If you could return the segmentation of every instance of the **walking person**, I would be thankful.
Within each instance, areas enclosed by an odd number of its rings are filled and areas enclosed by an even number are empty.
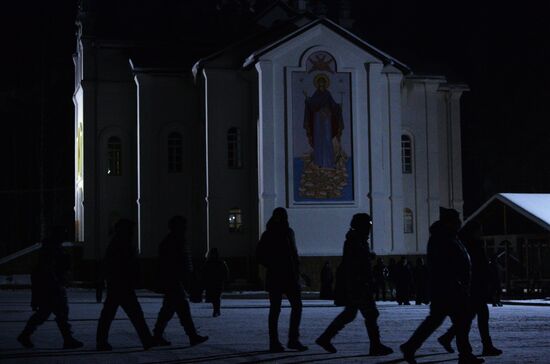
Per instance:
[[[364,318],[367,332],[370,342],[369,354],[375,356],[388,355],[394,351],[381,343],[377,318],[379,314],[373,296],[373,278],[370,261],[375,256],[370,251],[368,242],[371,226],[371,217],[364,212],[353,216],[350,225],[350,229],[346,235],[344,245],[342,262],[338,268],[336,276],[335,305],[344,306],[344,310],[338,315],[320,336],[316,339],[316,343],[328,352],[333,353],[338,352],[331,342],[333,337],[348,324],[354,320],[359,310]]]
[[[146,350],[153,346],[152,336],[145,320],[143,312],[134,290],[139,280],[139,267],[132,241],[134,223],[126,219],[120,219],[115,225],[114,234],[106,250],[104,261],[104,276],[106,283],[106,296],[98,323],[96,337],[96,347],[98,351],[109,351],[113,349],[108,340],[109,331],[119,306],[124,310],[137,332],[143,347]]]
[[[333,299],[333,280],[334,278],[331,266],[329,260],[325,261],[325,262],[321,271],[321,282],[320,295],[320,299],[327,300]]]
[[[407,342],[399,346],[407,363],[416,363],[415,353],[429,336],[441,325],[448,315],[456,329],[457,346],[459,353],[459,364],[469,364],[484,363],[483,359],[478,358],[472,354],[472,349],[468,338],[470,327],[469,292],[470,294],[471,265],[469,255],[457,236],[461,223],[458,212],[452,209],[440,208],[440,220],[435,222],[430,228],[430,236],[427,248],[427,261],[430,278],[431,303],[429,316],[422,322]]]
[[[221,313],[220,309],[221,303],[221,297],[224,285],[224,283],[228,280],[229,272],[226,262],[219,258],[218,248],[211,248],[209,252],[205,263],[202,270],[202,279],[204,282],[206,297],[206,302],[212,303],[213,309],[213,317],[218,317]]]
[[[373,268],[374,283],[375,289],[375,300],[379,301],[380,297],[384,302],[386,299],[386,278],[388,274],[388,270],[383,261],[382,258],[377,258],[377,262]]]
[[[417,260],[416,265],[413,271],[413,278],[415,290],[416,305],[429,304],[430,300],[429,298],[428,275],[428,270],[424,262],[423,258],[419,257]]]
[[[472,271],[470,303],[471,311],[471,320],[477,315],[478,327],[483,346],[482,356],[499,356],[503,351],[494,346],[489,331],[489,311],[486,303],[491,300],[489,288],[489,263],[482,245],[481,236],[482,234],[481,225],[474,221],[470,221],[459,231],[459,238],[466,248],[471,258]],[[456,329],[453,324],[446,333],[438,338],[438,342],[449,352],[454,352],[451,343],[456,334]]]
[[[166,340],[163,336],[166,327],[168,323],[176,313],[183,328],[189,339],[190,345],[193,346],[204,342],[208,340],[208,336],[202,336],[198,334],[191,315],[189,302],[185,288],[188,286],[193,268],[191,255],[189,247],[186,241],[187,220],[181,216],[173,216],[169,222],[169,233],[162,241],[159,245],[158,255],[160,288],[164,295],[162,305],[153,331],[155,345],[162,346],[172,345],[170,341]]]
[[[257,247],[257,261],[266,268],[266,289],[269,293],[270,306],[268,323],[269,333],[269,352],[283,352],[284,348],[279,340],[278,331],[278,322],[280,314],[283,294],[285,294],[291,306],[290,324],[288,338],[287,348],[300,351],[309,349],[299,341],[299,328],[301,319],[302,309],[299,264],[299,259],[295,241],[294,231],[289,227],[287,211],[281,207],[277,207],[274,211],[266,226],[266,230],[262,235]]]
[[[55,320],[63,338],[63,349],[74,349],[82,347],[83,343],[79,341],[72,336],[71,326],[68,321],[69,310],[67,296],[65,287],[67,283],[67,273],[70,267],[70,260],[68,255],[63,251],[62,244],[64,238],[65,228],[58,226],[52,228],[48,236],[42,243],[39,254],[38,262],[31,275],[32,292],[31,307],[34,312],[29,319],[25,327],[16,339],[26,348],[32,348],[34,345],[31,340],[31,336],[38,326],[44,323],[52,313],[55,315]]]

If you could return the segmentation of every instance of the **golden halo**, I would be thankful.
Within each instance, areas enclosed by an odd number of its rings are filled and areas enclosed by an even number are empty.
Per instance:
[[[327,75],[323,73],[318,73],[314,78],[313,83],[314,85],[318,90],[319,86],[319,82],[322,78],[325,82],[325,89],[328,89],[330,85],[330,79]]]

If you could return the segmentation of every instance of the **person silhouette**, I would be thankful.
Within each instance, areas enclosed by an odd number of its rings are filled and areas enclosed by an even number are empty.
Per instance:
[[[344,310],[337,316],[321,335],[314,341],[328,352],[333,353],[337,351],[331,342],[332,338],[349,323],[355,319],[358,311],[363,315],[370,342],[369,355],[378,356],[391,354],[393,350],[381,343],[377,318],[379,314],[373,296],[373,278],[370,260],[374,258],[375,254],[370,252],[368,242],[372,222],[370,216],[365,213],[354,214],[350,224],[350,229],[346,235],[346,239],[344,243],[343,257],[336,274],[335,305],[344,306]]]
[[[113,349],[108,340],[109,330],[119,306],[124,310],[137,332],[144,350],[148,350],[153,344],[151,333],[146,323],[143,312],[134,290],[139,280],[139,267],[132,241],[134,223],[127,219],[119,219],[115,225],[112,238],[106,250],[104,261],[104,276],[106,283],[106,296],[98,322],[96,337],[96,350],[101,351],[109,351]]]
[[[333,299],[333,273],[328,259],[324,264],[320,274],[321,280],[320,295],[320,299]]]
[[[413,278],[415,290],[416,301],[416,305],[428,304],[430,300],[429,298],[428,279],[428,270],[424,262],[423,258],[419,257],[418,256],[416,264],[413,271]]]
[[[440,208],[440,219],[430,226],[430,236],[427,247],[427,261],[430,278],[430,288],[431,296],[430,313],[415,331],[408,341],[399,346],[407,363],[416,363],[415,353],[423,343],[443,322],[448,315],[456,329],[457,346],[459,353],[459,364],[466,364],[484,363],[483,359],[478,358],[472,354],[472,348],[469,342],[468,336],[470,328],[470,312],[468,308],[470,291],[471,267],[470,258],[465,248],[456,235],[461,227],[461,222],[458,212],[453,209]]]
[[[188,337],[191,346],[195,346],[208,340],[208,336],[202,336],[198,334],[191,315],[189,303],[185,288],[189,287],[189,283],[193,269],[192,260],[190,250],[185,237],[187,226],[187,220],[181,216],[173,216],[169,222],[169,233],[162,241],[159,245],[158,254],[160,289],[164,294],[162,306],[158,314],[157,320],[153,331],[155,345],[162,346],[172,345],[171,343],[163,337],[164,332],[167,325],[175,313],[178,315],[179,321]]]
[[[385,301],[386,299],[386,277],[388,273],[388,270],[384,263],[382,258],[377,258],[377,262],[373,268],[373,272],[375,291],[375,300],[379,300],[380,298]]]
[[[459,238],[466,248],[470,256],[472,265],[471,294],[470,296],[471,320],[477,315],[479,331],[483,346],[482,356],[497,356],[502,354],[502,350],[494,347],[489,331],[489,311],[486,303],[491,300],[489,286],[489,266],[487,257],[483,248],[481,239],[482,233],[481,225],[474,221],[470,221],[459,231]],[[451,343],[456,334],[456,329],[453,324],[446,333],[438,338],[438,342],[449,352],[454,352],[451,346]]]
[[[399,305],[410,305],[410,290],[412,283],[412,274],[409,266],[406,257],[402,257],[395,269],[396,296],[396,300]]]
[[[389,263],[387,267],[387,279],[388,287],[390,294],[390,300],[392,301],[396,300],[396,296],[397,276],[398,276],[397,271],[398,271],[398,267],[394,258],[390,258]]]
[[[44,323],[53,312],[55,320],[63,338],[63,349],[73,349],[82,347],[83,343],[79,341],[72,336],[71,326],[68,321],[69,308],[66,291],[67,273],[70,267],[70,258],[63,250],[62,243],[65,237],[65,228],[61,226],[54,226],[42,243],[39,254],[38,262],[31,274],[32,293],[31,302],[31,308],[35,311],[31,316],[17,339],[25,348],[35,347],[31,340],[31,336],[38,326]]]
[[[218,248],[211,248],[208,254],[208,256],[202,270],[202,278],[204,283],[206,298],[206,302],[211,302],[213,307],[213,317],[220,316],[221,296],[225,282],[228,280],[229,272],[226,262],[219,258]]]
[[[299,341],[299,331],[302,309],[299,263],[299,259],[295,241],[294,231],[289,227],[287,211],[283,207],[279,207],[274,210],[258,243],[256,252],[258,262],[266,268],[266,289],[269,293],[270,306],[268,322],[269,334],[269,352],[283,352],[284,348],[279,341],[278,330],[278,322],[280,314],[283,294],[285,294],[291,306],[290,323],[287,348],[300,351],[309,349]]]

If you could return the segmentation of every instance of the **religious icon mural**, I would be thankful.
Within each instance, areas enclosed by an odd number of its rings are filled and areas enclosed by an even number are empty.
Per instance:
[[[334,57],[325,51],[312,53],[306,60],[305,70],[291,72],[291,123],[289,143],[292,157],[291,180],[293,202],[298,204],[331,203],[353,203],[353,175],[351,95],[350,72],[337,72],[337,67]]]

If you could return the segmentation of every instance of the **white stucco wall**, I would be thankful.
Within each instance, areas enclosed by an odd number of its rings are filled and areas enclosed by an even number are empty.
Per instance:
[[[319,206],[290,206],[288,210],[290,223],[295,229],[299,253],[306,256],[321,256],[340,255],[343,241],[353,214],[363,212],[372,213],[374,226],[372,244],[376,252],[383,254],[392,254],[392,248],[400,250],[402,243],[393,244],[392,237],[397,241],[400,235],[392,225],[392,197],[398,211],[402,194],[398,181],[392,184],[392,176],[397,177],[392,169],[392,151],[396,151],[396,145],[391,143],[389,134],[390,126],[400,124],[400,99],[394,100],[399,94],[396,87],[400,76],[392,73],[383,73],[382,62],[321,24],[261,56],[256,64],[259,80],[259,135],[258,148],[260,215],[259,223],[262,231],[274,208],[278,206],[289,206],[286,176],[287,168],[285,121],[288,117],[285,101],[289,91],[285,89],[285,70],[289,67],[303,67],[302,61],[311,53],[321,50],[326,51],[335,57],[339,71],[351,72],[355,199],[351,205]]]

